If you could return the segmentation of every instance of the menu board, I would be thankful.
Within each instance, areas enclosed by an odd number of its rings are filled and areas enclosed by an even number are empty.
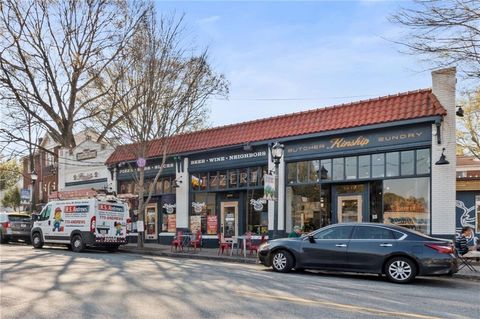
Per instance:
[[[190,216],[190,228],[192,232],[196,232],[197,230],[201,229],[201,216],[197,215],[199,216],[194,215],[196,216]]]
[[[157,213],[156,204],[155,206],[151,205],[153,206],[148,206],[146,209],[146,231],[145,238],[148,239],[156,239],[156,223]]]
[[[218,224],[218,220],[216,215],[208,215],[207,218],[207,234],[216,234],[217,232]]]

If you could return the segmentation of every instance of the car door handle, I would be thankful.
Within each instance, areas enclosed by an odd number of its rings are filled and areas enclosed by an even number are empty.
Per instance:
[[[51,223],[50,219],[48,222],[48,225],[52,224]]]
[[[347,244],[337,244],[334,246],[339,247],[347,247]]]
[[[393,245],[388,243],[384,243],[379,245],[382,247],[392,247]]]

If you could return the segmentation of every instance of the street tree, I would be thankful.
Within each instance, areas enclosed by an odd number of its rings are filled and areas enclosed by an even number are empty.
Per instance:
[[[211,96],[228,94],[228,84],[223,75],[215,73],[208,62],[207,50],[197,51],[187,39],[183,25],[183,17],[172,16],[159,16],[152,6],[139,25],[139,30],[135,34],[124,53],[123,58],[115,62],[109,70],[110,81],[115,81],[116,88],[112,94],[107,95],[111,103],[116,103],[115,116],[123,118],[116,126],[109,128],[114,140],[131,143],[119,148],[124,152],[128,152],[131,157],[138,159],[146,159],[154,141],[161,155],[162,163],[153,180],[146,183],[145,176],[145,168],[141,165],[133,170],[136,192],[138,196],[138,220],[143,222],[145,209],[151,198],[155,185],[161,174],[168,154],[172,136],[203,127],[207,114],[206,102]],[[101,112],[96,120],[103,126],[107,126],[112,115],[108,112]],[[144,241],[144,232],[139,232],[138,246],[142,248]]]
[[[405,46],[411,54],[422,56],[427,61],[437,67],[443,67],[458,66],[459,70],[468,78],[478,80],[480,76],[480,1],[476,0],[415,0],[413,5],[402,9],[390,17],[390,21],[405,27],[407,31],[403,39],[398,42]]]
[[[0,4],[0,102],[13,114],[20,112],[28,114],[24,118],[47,132],[61,147],[75,147],[74,131],[87,119],[97,115],[95,106],[99,104],[104,96],[116,88],[113,84],[100,86],[96,83],[102,77],[108,67],[117,60],[134,33],[139,20],[144,13],[144,2],[123,0],[114,1],[106,0],[53,1],[37,0],[2,0]],[[15,134],[7,134],[9,130],[2,130],[3,140],[10,140],[9,144],[18,142],[29,143],[37,143],[35,139]],[[120,118],[113,118],[103,129],[107,131],[118,122]],[[9,124],[17,127],[19,117],[16,122]]]
[[[18,188],[19,187],[13,187],[8,189],[5,193],[4,197],[2,200],[2,205],[5,207],[12,207],[15,212],[20,205],[21,199],[20,192]]]
[[[457,130],[457,143],[461,149],[465,150],[467,154],[471,154],[480,160],[480,86],[476,90],[465,93],[459,104],[462,108],[465,116],[457,118],[458,125]]]
[[[14,160],[4,161],[0,162],[0,191],[3,191],[13,187],[18,181],[21,176],[21,169],[18,163]]]

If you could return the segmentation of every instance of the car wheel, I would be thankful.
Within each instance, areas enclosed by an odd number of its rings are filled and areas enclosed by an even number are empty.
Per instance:
[[[414,262],[410,259],[403,257],[394,257],[388,261],[385,267],[385,274],[388,280],[395,283],[407,283],[412,282],[417,274],[417,267]]]
[[[43,242],[40,233],[37,232],[32,235],[32,243],[34,248],[39,249],[43,247]]]
[[[292,255],[288,252],[283,250],[279,250],[274,253],[272,257],[272,267],[274,271],[286,273],[290,271],[293,267],[293,259]]]
[[[74,235],[71,241],[71,245],[73,253],[74,252],[79,253],[83,251],[85,247],[85,245],[81,236],[79,235]]]

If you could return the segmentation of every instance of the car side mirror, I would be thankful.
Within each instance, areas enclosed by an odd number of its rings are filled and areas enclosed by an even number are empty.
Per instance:
[[[314,239],[313,235],[309,235],[308,238],[310,243],[315,243],[315,237]]]

